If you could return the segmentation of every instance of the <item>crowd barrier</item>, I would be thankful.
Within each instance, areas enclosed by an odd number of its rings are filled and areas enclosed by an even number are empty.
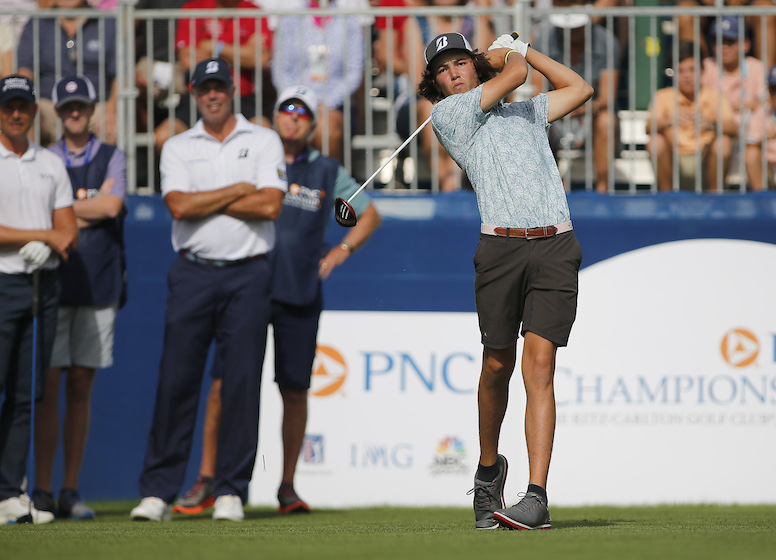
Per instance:
[[[569,201],[575,231],[584,252],[578,315],[568,347],[559,351],[557,373],[558,429],[550,480],[551,500],[558,505],[605,503],[776,503],[776,486],[768,483],[776,466],[776,452],[770,443],[776,422],[776,300],[769,296],[769,283],[776,273],[776,193],[736,196],[682,193],[618,197],[572,192]],[[375,194],[375,203],[385,220],[372,239],[324,283],[325,304],[314,371],[309,423],[297,479],[297,490],[313,507],[391,504],[471,506],[469,490],[477,458],[476,388],[481,350],[474,307],[472,258],[478,241],[479,219],[473,193],[410,196]],[[130,196],[126,224],[129,300],[118,316],[114,366],[99,373],[94,389],[92,425],[81,477],[81,494],[87,499],[139,499],[138,481],[151,420],[162,341],[167,269],[175,257],[169,241],[171,220],[159,197]],[[271,350],[264,365],[258,458],[250,491],[251,503],[273,505],[280,476],[280,400],[273,379]],[[510,462],[509,497],[522,490],[527,477],[521,413],[524,396],[516,374],[501,445]],[[209,377],[205,372],[199,418],[185,486],[194,482],[201,452],[201,423]],[[344,231],[332,220],[326,236],[331,245],[340,242]],[[62,481],[59,458],[53,487]],[[735,479],[735,492],[719,485]]]
[[[621,145],[608,142],[608,192],[636,194],[656,191],[654,176],[655,157],[646,151],[649,121],[644,112],[656,89],[670,85],[678,46],[676,39],[679,16],[695,17],[693,32],[697,44],[703,35],[702,18],[716,18],[727,15],[776,17],[776,7],[681,7],[657,5],[654,0],[634,0],[632,7],[617,7],[593,10],[589,7],[563,8],[563,13],[593,15],[616,33],[622,60],[608,59],[606,68],[620,71],[617,88],[609,94],[608,106],[617,107]],[[400,145],[403,126],[413,129],[422,121],[417,118],[416,79],[398,75],[394,56],[397,37],[389,32],[384,38],[385,60],[379,63],[373,40],[380,34],[371,23],[377,18],[384,18],[389,29],[402,17],[425,18],[452,17],[457,24],[470,18],[489,17],[497,34],[518,28],[528,40],[547,29],[547,16],[559,9],[533,7],[529,2],[515,1],[512,6],[428,8],[319,9],[322,16],[348,15],[359,18],[364,26],[363,44],[348,45],[348,56],[364,56],[362,87],[344,102],[344,165],[358,180],[364,180]],[[174,30],[181,17],[212,18],[227,16],[254,19],[259,28],[263,21],[306,13],[299,10],[281,10],[279,6],[262,10],[190,10],[136,9],[134,0],[121,0],[115,12],[92,10],[41,10],[34,12],[0,12],[0,16],[39,18],[87,13],[98,20],[116,18],[116,29],[119,146],[128,152],[129,191],[148,194],[158,191],[157,175],[158,155],[154,148],[154,131],[188,93],[180,84],[160,90],[138,88],[135,63],[144,51],[151,70],[156,62],[175,61]],[[437,169],[440,155],[434,149],[428,159],[416,138],[398,159],[378,176],[372,188],[406,192],[438,192],[440,185]],[[568,189],[592,190],[595,182],[591,125],[588,120],[582,132],[584,148],[568,147],[559,151],[559,163]],[[744,143],[739,141],[728,177],[721,175],[713,191],[748,191],[744,161]],[[260,107],[274,92],[268,72],[254,72],[255,104]],[[405,41],[409,65],[407,76],[418,76],[421,53],[415,42]],[[396,112],[403,98],[408,98],[409,118],[397,125]],[[516,92],[514,99],[524,99],[535,93],[530,80]],[[36,76],[41,57],[60,56],[57,48],[53,53],[35,53]],[[98,85],[101,99],[107,98],[110,87],[101,79]],[[761,50],[776,50],[765,44],[768,34],[760,32]],[[266,52],[259,41],[254,56],[259,61]],[[764,159],[761,167],[762,179],[767,179],[768,170]],[[162,59],[155,59],[153,52],[161,43]],[[614,121],[610,122],[607,137],[615,137]],[[738,137],[745,136],[745,120],[741,123]],[[189,110],[189,123],[196,116],[192,105]],[[139,118],[139,112],[149,115],[148,120]],[[702,53],[699,46],[696,55],[699,62]],[[765,32],[765,17],[759,23]],[[239,56],[234,65],[241,69]],[[719,33],[714,39],[721,45]],[[676,181],[678,169],[672,170]],[[698,181],[696,191],[703,190]]]

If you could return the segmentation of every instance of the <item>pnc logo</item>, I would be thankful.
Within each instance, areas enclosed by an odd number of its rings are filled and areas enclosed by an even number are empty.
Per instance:
[[[338,351],[333,348],[328,346],[318,345],[316,349],[316,353],[313,365],[310,391],[312,395],[321,397],[331,395],[337,392],[343,385],[347,376],[347,365],[343,357]]]
[[[723,338],[721,344],[721,352],[724,360],[733,367],[741,368],[751,365],[755,360],[759,354],[760,346],[758,339],[751,331],[741,328],[730,330]]]

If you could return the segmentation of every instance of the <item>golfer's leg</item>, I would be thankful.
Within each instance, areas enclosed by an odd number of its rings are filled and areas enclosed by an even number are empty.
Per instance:
[[[269,287],[270,271],[267,259],[257,259],[231,269],[225,274],[222,291],[229,296],[222,302],[217,329],[216,342],[217,358],[222,375],[221,395],[222,411],[218,439],[214,487],[214,496],[238,495],[245,503],[255,461],[258,439],[259,397],[260,385],[270,307]]]
[[[213,478],[215,474],[216,463],[218,444],[218,434],[220,427],[222,410],[221,393],[221,377],[213,379],[207,401],[206,411],[203,430],[203,446],[202,455],[199,472],[200,476]]]
[[[555,430],[555,403],[553,382],[556,348],[555,344],[531,332],[526,332],[522,363],[522,370],[526,393],[525,431],[529,462],[529,483],[546,488]]]
[[[92,390],[97,369],[80,366],[72,366],[67,374],[65,386],[66,390],[66,409],[63,430],[64,474],[63,488],[72,488],[77,489],[84,454],[89,432]]]
[[[502,349],[484,348],[482,368],[478,391],[479,426],[480,446],[480,465],[489,466],[496,463],[498,451],[498,444],[501,427],[507,407],[509,382],[515,365],[516,347],[514,344],[508,348]]]
[[[282,435],[283,447],[283,470],[281,483],[293,484],[298,457],[303,445],[308,414],[308,405],[307,392],[280,387],[283,404]]]
[[[174,501],[183,482],[190,453],[202,382],[210,342],[213,336],[213,299],[217,284],[216,272],[208,267],[179,258],[173,264],[168,275],[169,290],[165,315],[164,339],[153,415],[140,482],[141,495],[158,497],[169,503]]]

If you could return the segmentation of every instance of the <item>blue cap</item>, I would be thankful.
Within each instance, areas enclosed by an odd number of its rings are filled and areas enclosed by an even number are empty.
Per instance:
[[[15,98],[22,98],[35,104],[35,93],[32,81],[25,77],[18,75],[11,75],[0,80],[0,106]]]
[[[712,42],[716,41],[718,23],[721,30],[721,35],[723,39],[735,40],[739,39],[739,18],[736,16],[725,16],[718,20],[714,18],[711,24],[709,34]]]
[[[775,66],[770,69],[768,76],[768,86],[771,87],[776,87],[776,66]]]
[[[94,105],[98,102],[95,88],[92,82],[86,76],[78,75],[76,76],[65,76],[59,79],[54,86],[51,99],[57,109],[58,109],[71,102],[81,102],[88,105]]]
[[[212,58],[201,61],[196,66],[191,79],[191,86],[196,87],[209,80],[217,80],[229,84],[233,83],[231,71],[227,62],[221,58]]]

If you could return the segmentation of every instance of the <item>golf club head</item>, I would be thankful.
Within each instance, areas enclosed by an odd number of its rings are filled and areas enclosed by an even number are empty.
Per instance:
[[[344,227],[354,227],[357,223],[357,217],[355,211],[349,203],[342,198],[336,198],[334,205],[335,218],[338,224]]]

